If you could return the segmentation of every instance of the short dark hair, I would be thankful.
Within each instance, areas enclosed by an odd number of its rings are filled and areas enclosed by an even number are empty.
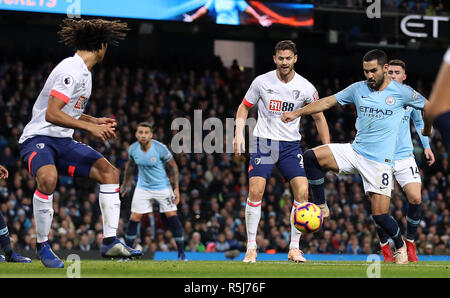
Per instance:
[[[152,125],[148,122],[140,122],[137,126],[137,128],[141,127],[145,127],[149,128],[152,133],[153,129]]]
[[[366,53],[363,58],[363,62],[369,62],[367,61],[377,60],[377,63],[382,66],[385,66],[383,65],[387,64],[387,54],[383,51],[378,49],[374,49]]]
[[[389,61],[388,65],[393,66],[401,66],[405,72],[406,70],[406,66],[405,62],[399,59],[394,59]]]
[[[297,51],[296,44],[291,40],[285,40],[278,42],[275,47],[275,50],[274,55],[275,53],[275,56],[278,51],[286,50],[290,50],[295,54],[293,55],[297,55]]]
[[[76,50],[96,51],[101,49],[103,44],[114,45],[118,45],[119,41],[123,40],[126,36],[127,32],[129,29],[127,24],[118,20],[114,21],[109,21],[101,19],[96,19],[86,20],[82,19],[78,20],[68,18],[63,20],[60,31],[58,33],[61,39],[60,42]]]

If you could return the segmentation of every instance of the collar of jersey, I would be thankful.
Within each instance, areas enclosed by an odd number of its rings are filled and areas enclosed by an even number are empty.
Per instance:
[[[84,70],[88,72],[90,71],[88,70],[87,66],[82,58],[76,53],[75,54],[73,57],[80,60],[81,63]]]

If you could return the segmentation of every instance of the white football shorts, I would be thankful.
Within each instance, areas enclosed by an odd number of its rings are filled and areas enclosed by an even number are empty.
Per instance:
[[[141,214],[151,213],[153,210],[152,206],[153,200],[157,201],[159,205],[159,209],[161,213],[165,213],[171,211],[176,211],[177,207],[174,202],[175,198],[172,188],[168,188],[159,190],[150,190],[139,188],[135,188],[134,194],[132,199],[131,212]]]
[[[388,165],[374,161],[368,159],[354,151],[350,143],[340,144],[327,144],[332,152],[339,168],[339,175],[359,174],[362,178],[364,190],[366,195],[371,192],[391,197],[391,192],[393,188],[393,168]]]
[[[406,185],[410,183],[421,183],[421,179],[419,170],[414,157],[410,157],[400,160],[396,160],[393,173],[395,178],[399,184],[402,188]]]

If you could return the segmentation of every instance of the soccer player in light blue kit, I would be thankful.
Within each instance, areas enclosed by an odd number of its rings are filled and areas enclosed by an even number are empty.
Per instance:
[[[178,167],[171,153],[165,145],[157,141],[152,139],[152,127],[149,123],[143,122],[138,124],[136,134],[137,141],[130,145],[128,150],[129,160],[126,165],[125,170],[124,182],[121,188],[121,193],[123,197],[130,188],[136,165],[138,168],[138,181],[132,199],[131,214],[125,238],[127,245],[132,246],[136,237],[138,228],[143,215],[153,212],[152,204],[155,199],[159,204],[160,212],[165,213],[169,227],[174,237],[177,247],[179,260],[185,261],[183,227],[177,215],[177,205],[180,199]],[[169,180],[166,170],[166,166],[171,171]]]
[[[407,196],[408,202],[406,216],[407,222],[406,237],[406,241],[408,257],[408,262],[418,262],[415,245],[414,241],[416,237],[418,224],[420,223],[422,206],[421,197],[421,179],[419,170],[414,157],[412,140],[411,139],[410,120],[413,120],[414,125],[421,141],[428,164],[430,167],[435,161],[434,155],[430,147],[428,138],[422,135],[421,131],[424,125],[421,111],[408,107],[405,110],[405,114],[402,120],[399,134],[397,140],[397,151],[395,157],[394,176],[397,181]],[[388,62],[388,77],[393,80],[403,84],[406,79],[406,64],[401,60],[396,59]],[[377,232],[380,239],[380,246],[384,262],[389,263],[395,261],[388,241],[389,237],[384,230],[377,226]]]
[[[395,159],[397,137],[406,106],[426,110],[429,104],[424,97],[408,86],[391,80],[387,76],[387,54],[380,50],[371,50],[363,58],[363,71],[367,80],[354,83],[345,89],[331,96],[326,97],[297,110],[290,112],[285,112],[282,117],[282,121],[289,122],[300,116],[309,115],[326,110],[337,104],[343,105],[352,103],[356,105],[357,117],[355,126],[358,131],[353,144],[327,144],[308,150],[304,153],[304,163],[307,177],[310,184],[316,203],[326,211],[323,216],[329,216],[329,208],[323,208],[326,204],[324,190],[325,171],[329,170],[342,174],[360,174],[362,179],[365,192],[369,197],[374,221],[393,239],[395,247],[394,257],[397,264],[408,264],[407,250],[397,223],[389,214],[390,198],[393,187],[393,170]],[[430,121],[425,121],[423,135],[429,135],[431,128]]]
[[[243,0],[208,0],[205,5],[201,7],[192,15],[184,14],[184,22],[192,22],[201,16],[207,13],[209,10],[214,9],[216,13],[216,24],[235,25],[239,25],[239,11],[245,12],[253,17],[258,20],[259,24],[265,27],[269,27],[272,23],[267,15],[260,15],[250,6]]]

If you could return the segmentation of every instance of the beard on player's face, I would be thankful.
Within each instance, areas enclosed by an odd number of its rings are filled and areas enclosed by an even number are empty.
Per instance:
[[[379,90],[379,89],[382,85],[383,84],[385,79],[385,75],[383,70],[379,70],[368,76],[366,74],[367,83],[370,88],[374,90]]]
[[[368,83],[371,88],[375,90],[379,90],[383,83],[384,83],[385,77],[383,73],[381,76],[376,76],[373,78],[368,79]]]

